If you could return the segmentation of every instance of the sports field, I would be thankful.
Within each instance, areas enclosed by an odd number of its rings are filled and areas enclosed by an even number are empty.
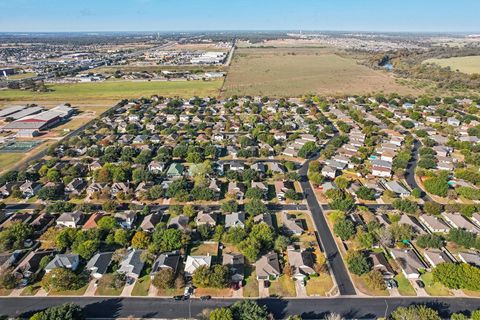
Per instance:
[[[450,67],[453,71],[457,70],[464,73],[471,74],[476,73],[480,74],[480,56],[467,56],[465,57],[456,57],[441,59],[429,59],[424,61],[424,63],[434,63],[439,65],[443,67]]]
[[[115,102],[122,99],[139,98],[143,96],[149,97],[156,94],[163,96],[177,96],[189,98],[196,95],[201,96],[217,96],[223,80],[217,80],[215,81],[128,81],[101,82],[87,83],[46,85],[54,91],[45,93],[17,90],[0,90],[0,103],[19,101],[30,101],[34,103],[40,104],[44,101],[68,102],[74,105],[81,103],[91,103],[96,101]]]
[[[396,92],[402,94],[415,94],[415,90],[396,83],[394,78],[389,73],[373,70],[359,64],[353,59],[341,57],[329,49],[315,48],[240,48],[236,52],[222,91],[224,96],[239,95],[297,96],[305,95],[309,93],[316,94],[331,95],[362,94],[374,92]]]

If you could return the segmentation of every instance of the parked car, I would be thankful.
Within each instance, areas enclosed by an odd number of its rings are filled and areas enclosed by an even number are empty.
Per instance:
[[[423,288],[426,286],[424,284],[423,281],[419,280],[416,280],[416,285],[417,283],[418,287]]]
[[[204,295],[206,296],[202,296],[201,295],[200,300],[210,300],[211,298],[211,296],[209,295]]]
[[[394,282],[396,281],[391,279],[389,280],[385,280],[385,283],[388,289],[396,288],[397,286],[396,282]]]
[[[189,296],[193,293],[193,288],[188,286],[186,288],[185,286],[184,292],[184,296],[188,297]]]
[[[178,301],[185,300],[185,297],[181,295],[178,295],[173,297],[175,301]]]

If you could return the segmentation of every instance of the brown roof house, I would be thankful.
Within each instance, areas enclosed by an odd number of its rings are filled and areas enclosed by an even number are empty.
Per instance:
[[[280,265],[277,253],[271,252],[261,257],[255,264],[256,270],[257,280],[264,280],[275,279],[281,275]]]
[[[315,273],[314,266],[314,261],[312,253],[310,251],[302,250],[297,250],[290,246],[287,250],[288,260],[290,265],[294,270],[292,276],[299,281],[303,281],[307,276]]]

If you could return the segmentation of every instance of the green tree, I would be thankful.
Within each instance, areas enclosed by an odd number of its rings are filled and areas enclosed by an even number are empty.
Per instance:
[[[336,222],[334,225],[334,233],[344,241],[348,240],[349,239],[353,236],[354,236],[356,232],[355,227],[352,221],[348,220],[343,220]]]
[[[254,300],[247,299],[245,300],[238,301],[233,304],[231,308],[234,318],[235,319],[262,320],[267,320],[268,316],[267,307],[258,305]]]
[[[86,279],[76,274],[72,271],[68,269],[62,268],[56,268],[51,271],[44,276],[41,282],[42,287],[46,289],[47,291],[52,289],[57,291],[76,290],[80,288],[85,285]]]
[[[161,289],[169,289],[174,287],[175,277],[175,275],[172,269],[168,268],[164,268],[157,272],[154,277],[152,283],[156,288]]]
[[[115,231],[114,238],[115,243],[116,243],[121,246],[124,247],[128,246],[130,236],[128,231],[124,229],[118,229]]]
[[[363,252],[359,251],[353,251],[347,255],[346,261],[348,266],[348,269],[354,274],[360,276],[370,271],[370,266],[368,261],[367,258]]]
[[[150,243],[150,238],[149,234],[144,231],[137,231],[134,235],[131,242],[133,248],[140,249],[146,249]]]
[[[246,203],[245,206],[245,211],[251,216],[255,216],[268,212],[267,206],[260,200],[256,199],[252,199],[252,200]]]
[[[105,216],[101,218],[100,219],[97,224],[98,226],[101,230],[110,231],[116,228],[117,226],[117,222],[115,218],[111,216]]]
[[[393,320],[441,320],[441,318],[438,314],[438,312],[433,309],[427,307],[423,305],[412,305],[414,306],[403,307],[399,307],[394,311],[392,312],[391,316]]]
[[[232,311],[228,308],[218,308],[216,309],[215,309],[210,313],[209,318],[211,320],[234,320]]]
[[[69,303],[63,305],[47,308],[46,310],[33,314],[30,318],[30,320],[60,320],[58,319],[67,320],[83,320],[85,319],[82,308],[77,305]]]

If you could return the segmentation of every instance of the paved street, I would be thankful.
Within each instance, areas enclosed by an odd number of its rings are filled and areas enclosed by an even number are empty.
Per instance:
[[[315,224],[318,232],[322,248],[329,262],[331,271],[332,271],[338,286],[339,292],[342,295],[355,295],[356,291],[350,278],[343,260],[340,254],[332,234],[329,228],[323,211],[317,200],[317,199],[310,183],[306,177],[310,160],[309,160],[300,168],[299,173],[302,178],[300,183],[305,196]]]
[[[186,318],[190,315],[194,317],[199,315],[203,309],[230,305],[237,300],[229,299],[216,299],[205,301],[194,299],[187,301],[175,301],[171,299],[145,298],[108,298],[94,297],[90,298],[76,297],[67,298],[51,297],[46,298],[26,297],[19,298],[0,298],[0,307],[1,313],[13,316],[28,316],[33,312],[64,303],[75,303],[84,307],[86,317],[91,318],[137,317],[154,318]],[[321,319],[326,313],[333,312],[342,314],[346,319],[370,319],[384,316],[399,306],[406,306],[412,304],[426,304],[440,311],[443,317],[447,318],[451,312],[468,311],[480,308],[480,299],[468,298],[441,298],[437,299],[416,297],[412,298],[352,298],[341,297],[337,298],[313,299],[293,299],[289,300],[275,299],[259,299],[259,303],[267,306],[277,319],[283,319],[290,315],[300,315],[305,319]]]

